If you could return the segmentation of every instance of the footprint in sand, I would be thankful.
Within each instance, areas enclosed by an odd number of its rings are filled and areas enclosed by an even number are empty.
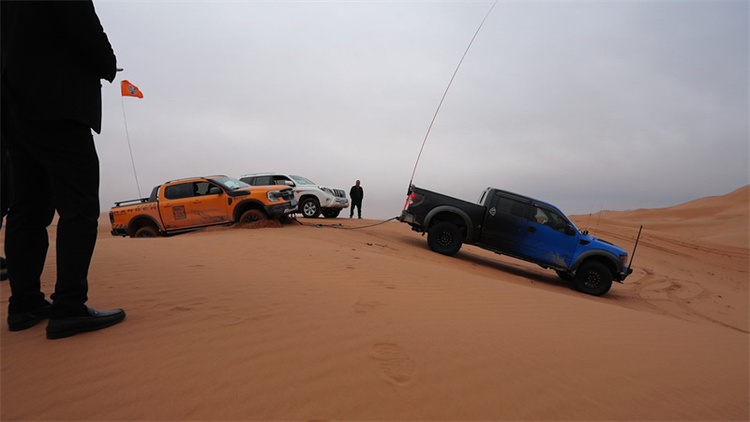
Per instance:
[[[386,289],[392,290],[396,289],[396,285],[395,284],[379,280],[371,280],[370,283],[380,287],[382,287]]]
[[[381,343],[373,346],[372,353],[372,358],[378,361],[380,369],[385,376],[388,382],[400,386],[405,386],[410,384],[414,379],[416,375],[416,364],[409,358],[401,347],[395,344],[389,343]]]
[[[354,306],[354,311],[359,314],[365,314],[383,305],[383,302],[373,301],[358,301]]]

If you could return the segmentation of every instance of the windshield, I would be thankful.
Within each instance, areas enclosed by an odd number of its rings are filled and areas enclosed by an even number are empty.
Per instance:
[[[311,181],[310,180],[300,176],[296,176],[292,175],[291,178],[299,185],[315,185],[315,183]]]
[[[218,184],[224,188],[228,190],[233,190],[241,188],[250,187],[248,184],[236,179],[228,177],[222,177],[218,178],[210,179],[210,180]]]

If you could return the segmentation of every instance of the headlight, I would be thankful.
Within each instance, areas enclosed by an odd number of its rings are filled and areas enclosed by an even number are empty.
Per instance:
[[[279,200],[280,191],[270,191],[268,192],[267,193],[267,197],[270,202],[278,202]]]

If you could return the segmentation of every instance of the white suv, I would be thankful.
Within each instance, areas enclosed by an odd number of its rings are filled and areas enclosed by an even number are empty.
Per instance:
[[[322,213],[325,218],[336,218],[340,213],[342,209],[349,206],[345,190],[326,187],[317,185],[308,179],[300,176],[277,173],[256,173],[241,176],[240,180],[252,186],[279,185],[286,185],[292,187],[294,191],[294,196],[297,200],[299,205],[298,209],[305,218],[316,218]]]

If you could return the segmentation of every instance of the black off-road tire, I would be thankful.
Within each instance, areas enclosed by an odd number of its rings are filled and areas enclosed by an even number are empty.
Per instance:
[[[319,203],[316,198],[305,198],[299,205],[299,210],[304,218],[317,218],[321,213],[321,208]]]
[[[455,255],[461,248],[463,240],[463,235],[460,228],[455,224],[448,222],[441,222],[429,228],[428,235],[428,246],[435,252],[449,256]]]
[[[256,209],[249,209],[242,214],[238,222],[240,224],[247,224],[259,221],[267,220],[267,216],[262,210]]]
[[[574,283],[577,290],[584,293],[596,296],[600,296],[608,292],[611,287],[613,278],[611,272],[607,266],[599,262],[591,262],[582,264],[575,273]]]
[[[145,226],[141,227],[134,232],[132,236],[134,238],[151,238],[159,236],[158,230],[154,227],[150,225]]]

